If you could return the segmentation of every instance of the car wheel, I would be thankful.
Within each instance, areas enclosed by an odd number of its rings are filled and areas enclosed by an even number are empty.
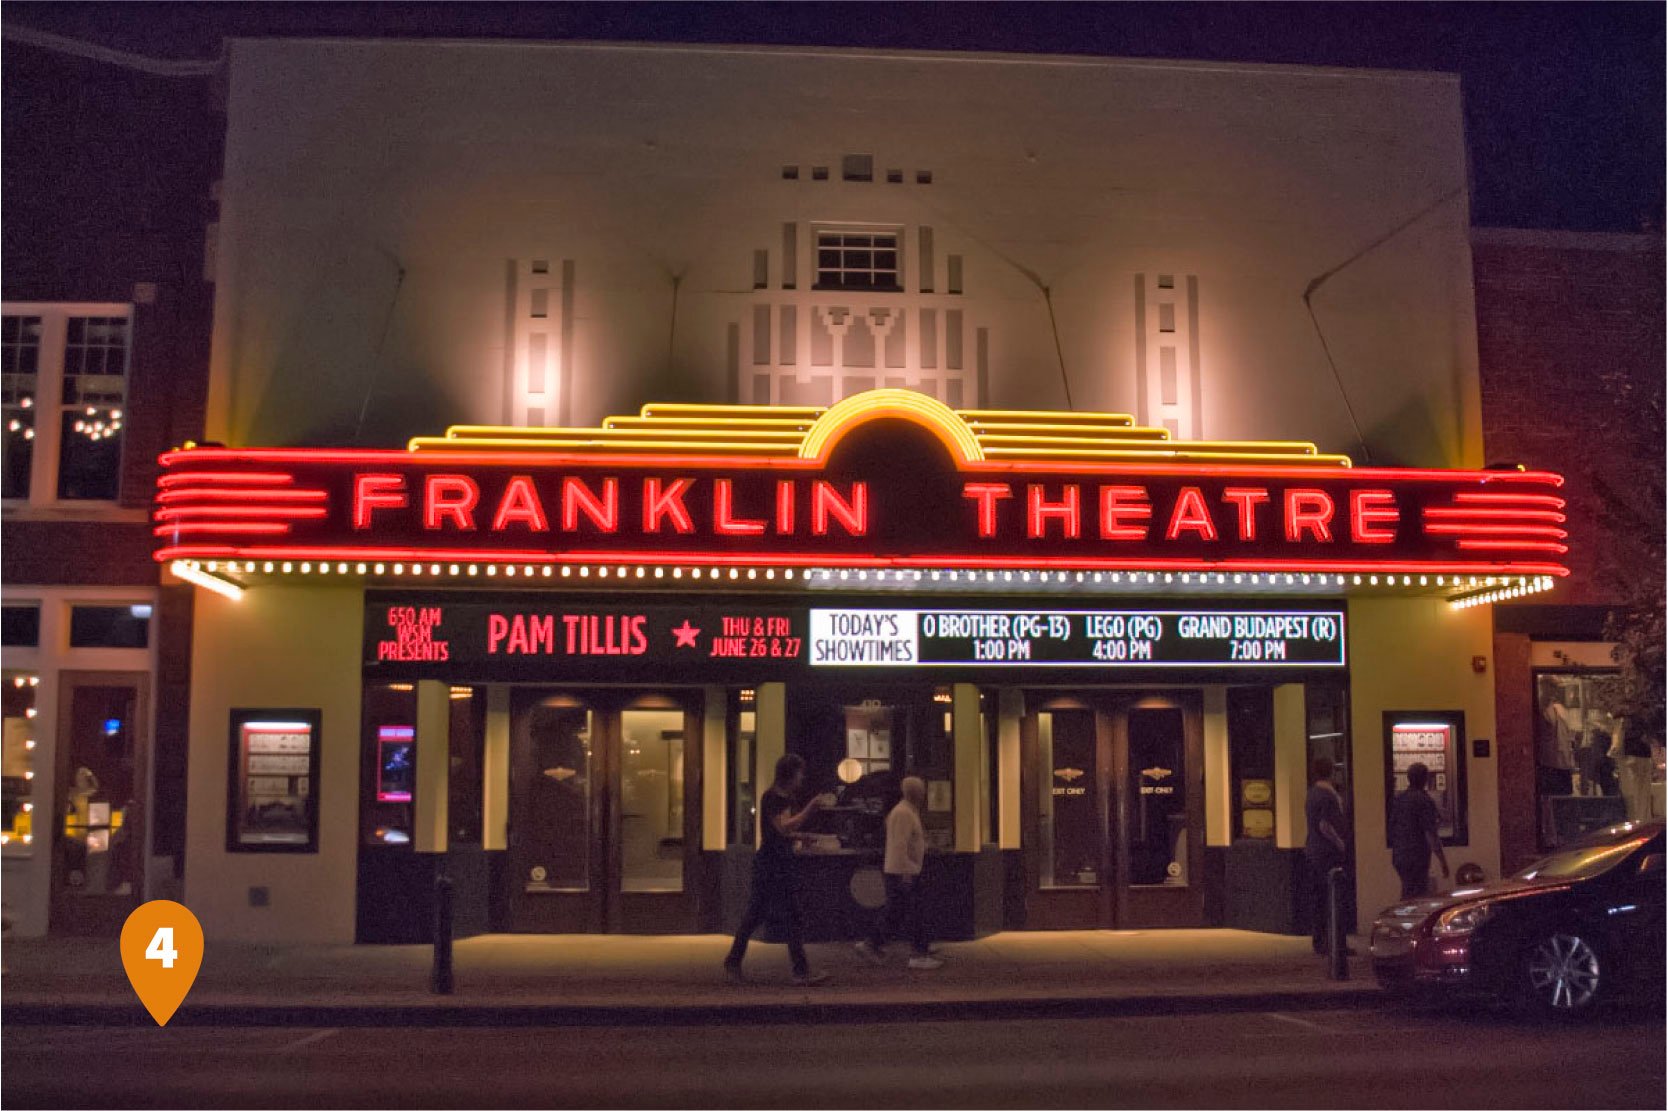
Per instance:
[[[1576,932],[1554,931],[1531,943],[1525,951],[1520,972],[1520,986],[1524,1000],[1534,1012],[1549,1016],[1573,1016],[1587,1012],[1599,1000],[1608,982],[1607,972],[1599,946],[1590,937]]]

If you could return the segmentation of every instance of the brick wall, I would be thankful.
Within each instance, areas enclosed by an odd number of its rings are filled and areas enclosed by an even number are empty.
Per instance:
[[[1535,602],[1559,604],[1603,604],[1616,599],[1615,576],[1637,559],[1628,538],[1606,532],[1594,479],[1601,478],[1621,489],[1638,489],[1637,468],[1652,461],[1660,474],[1663,449],[1660,428],[1647,428],[1614,384],[1617,375],[1661,389],[1664,374],[1663,241],[1660,237],[1477,230],[1473,246],[1484,441],[1489,462],[1517,462],[1562,472],[1567,478],[1571,579]]]
[[[1502,864],[1509,872],[1538,856],[1531,648],[1535,639],[1584,640],[1600,635],[1605,607],[1618,599],[1618,580],[1627,573],[1662,573],[1661,563],[1605,514],[1598,483],[1640,495],[1635,500],[1659,538],[1663,530],[1660,477],[1654,487],[1639,480],[1643,468],[1663,469],[1662,427],[1640,418],[1637,391],[1661,390],[1664,376],[1664,258],[1662,237],[1477,230],[1473,242],[1484,441],[1489,463],[1516,462],[1565,474],[1571,575],[1552,592],[1496,609],[1494,657]]]

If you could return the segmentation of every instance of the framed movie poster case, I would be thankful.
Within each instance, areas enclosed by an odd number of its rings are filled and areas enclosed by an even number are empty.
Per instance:
[[[1457,711],[1386,711],[1383,716],[1384,724],[1386,771],[1386,814],[1394,796],[1408,787],[1407,769],[1415,763],[1423,763],[1430,773],[1426,791],[1436,803],[1439,816],[1438,835],[1445,845],[1463,846],[1468,844],[1465,748],[1466,743],[1464,713]]]
[[[317,709],[234,709],[230,714],[227,850],[234,852],[276,852],[315,853],[318,849],[318,802],[321,712]]]

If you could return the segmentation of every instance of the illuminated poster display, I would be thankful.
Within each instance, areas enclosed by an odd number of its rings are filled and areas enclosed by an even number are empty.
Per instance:
[[[436,593],[420,599],[367,598],[365,662],[389,678],[479,676],[502,679],[662,677],[670,673],[743,680],[848,668],[980,668],[1028,671],[1062,668],[1233,668],[1237,670],[1343,667],[1347,661],[1345,618],[1341,609],[1210,609],[1196,608],[1010,609],[792,606],[704,600],[684,604],[508,597],[499,602]]]
[[[1430,774],[1426,791],[1436,803],[1439,817],[1438,833],[1445,843],[1464,844],[1466,836],[1465,768],[1463,758],[1464,728],[1463,715],[1452,711],[1431,712],[1394,711],[1385,713],[1387,774],[1386,779],[1387,801],[1408,787],[1407,770],[1414,763],[1424,763]]]
[[[316,710],[233,710],[231,717],[231,757],[229,769],[227,848],[232,851],[314,852],[317,848],[317,803],[320,713]]]
[[[378,802],[403,803],[412,801],[415,782],[415,728],[410,726],[380,726],[377,731],[378,753],[376,798]]]

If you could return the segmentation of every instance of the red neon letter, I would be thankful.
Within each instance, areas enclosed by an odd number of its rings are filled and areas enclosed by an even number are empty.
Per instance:
[[[686,534],[694,531],[693,520],[683,500],[684,495],[692,485],[693,480],[682,478],[672,480],[670,484],[664,486],[661,479],[651,477],[644,480],[643,530],[646,534],[659,532],[662,518],[669,518],[675,531]]]
[[[563,478],[562,497],[563,530],[576,532],[581,511],[600,532],[613,533],[618,529],[619,517],[618,480],[612,477],[603,479],[603,491],[600,498],[580,479],[569,476]]]
[[[1394,492],[1384,489],[1352,490],[1350,497],[1351,536],[1356,543],[1377,544],[1393,543],[1396,538],[1396,525],[1400,518]],[[1381,522],[1389,528],[1377,527]]]
[[[1182,488],[1175,504],[1166,532],[1167,540],[1177,540],[1184,530],[1196,532],[1202,540],[1213,541],[1218,538],[1216,529],[1205,504],[1201,490],[1196,487],[1188,486]]]
[[[714,485],[714,530],[721,535],[763,535],[766,527],[764,520],[739,519],[734,516],[734,501],[733,482],[728,479],[716,479]]]
[[[354,484],[352,520],[354,529],[366,529],[371,527],[372,513],[376,508],[405,508],[408,503],[405,491],[405,477],[397,474],[362,474],[356,476]]]
[[[474,530],[473,510],[479,500],[479,489],[474,480],[463,475],[431,475],[425,480],[424,525],[429,530],[441,530],[443,518],[449,518],[458,530]]]
[[[1246,488],[1230,487],[1223,491],[1223,500],[1237,506],[1239,525],[1238,538],[1243,541],[1251,541],[1256,539],[1256,528],[1255,505],[1270,501],[1269,491],[1264,488]]]
[[[795,487],[792,480],[779,480],[777,484],[776,517],[776,530],[778,535],[792,535],[795,531]]]
[[[1285,538],[1291,542],[1302,542],[1304,530],[1308,530],[1316,541],[1331,542],[1330,522],[1335,512],[1335,507],[1332,497],[1326,491],[1302,488],[1285,490]]]
[[[965,483],[963,497],[977,501],[978,521],[978,533],[980,537],[987,538],[995,535],[997,526],[996,501],[1012,497],[1011,486],[1006,483]]]
[[[504,615],[497,613],[491,613],[488,620],[489,654],[494,654],[498,651],[498,647],[508,634],[509,628],[509,621]]]
[[[850,536],[861,536],[867,533],[867,510],[866,482],[853,482],[849,501],[841,498],[830,483],[818,479],[812,486],[812,514],[813,532],[817,535],[827,535],[830,515],[839,522]]]
[[[1066,484],[1063,488],[1061,502],[1048,502],[1044,500],[1044,487],[1039,484],[1030,484],[1027,488],[1027,507],[1028,537],[1033,539],[1044,538],[1048,520],[1057,519],[1062,522],[1063,537],[1067,539],[1077,539],[1081,532],[1080,509],[1080,487],[1075,484]]]
[[[1100,509],[1100,538],[1111,540],[1141,540],[1146,538],[1152,513],[1146,488],[1138,486],[1102,486],[1099,491]]]
[[[503,531],[510,522],[520,522],[530,530],[536,532],[548,531],[549,527],[544,508],[530,476],[518,475],[509,479],[492,523],[492,531]]]

